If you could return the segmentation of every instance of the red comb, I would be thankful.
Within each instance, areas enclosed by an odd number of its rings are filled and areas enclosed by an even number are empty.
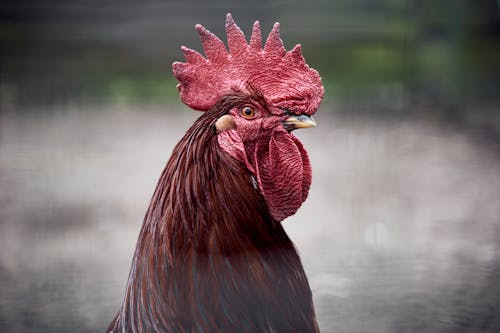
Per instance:
[[[248,86],[261,92],[270,103],[277,107],[285,108],[295,113],[313,114],[319,106],[324,93],[324,89],[318,72],[307,65],[302,55],[300,43],[291,50],[287,52],[279,35],[279,23],[275,23],[263,47],[259,21],[254,22],[252,35],[249,44],[240,28],[236,25],[230,13],[226,15],[226,30],[229,52],[221,40],[202,26],[198,24],[196,28],[200,36],[206,58],[199,53],[184,46],[181,47],[186,59],[185,63],[173,62],[173,72],[179,82],[178,87],[182,101],[191,108],[202,111],[210,109],[219,99],[235,90],[245,91]]]

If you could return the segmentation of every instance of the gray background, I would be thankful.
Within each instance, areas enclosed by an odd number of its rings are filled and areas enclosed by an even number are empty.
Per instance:
[[[282,222],[300,252],[311,285],[321,332],[496,332],[500,330],[500,118],[499,109],[500,37],[498,1],[317,1],[235,2],[171,1],[8,1],[0,4],[0,109],[0,332],[101,332],[119,308],[142,218],[158,178],[175,144],[199,114],[179,103],[170,67],[171,61],[183,59],[178,47],[183,44],[201,50],[193,25],[200,22],[224,39],[224,16],[229,10],[248,36],[253,20],[259,19],[266,35],[274,21],[280,21],[286,47],[302,43],[307,62],[321,72],[327,92],[316,117],[318,127],[296,132],[310,154],[313,170],[313,182],[309,197],[297,214]]]

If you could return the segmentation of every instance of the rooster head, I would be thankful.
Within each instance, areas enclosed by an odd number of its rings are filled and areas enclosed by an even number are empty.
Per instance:
[[[323,97],[324,89],[318,72],[307,65],[302,55],[300,44],[287,52],[279,35],[279,23],[275,23],[263,47],[259,22],[254,23],[252,35],[249,44],[241,30],[236,24],[229,13],[226,20],[226,29],[229,52],[220,39],[200,25],[196,25],[205,52],[206,58],[197,52],[186,47],[181,47],[186,59],[186,63],[174,62],[173,67],[174,74],[179,81],[178,88],[182,101],[194,110],[207,111],[217,108],[224,108],[225,112],[215,123],[219,145],[225,152],[245,164],[251,175],[255,185],[261,192],[272,216],[275,220],[280,221],[296,212],[308,195],[312,177],[309,158],[302,144],[291,132],[295,129],[316,126],[312,116],[318,108]]]

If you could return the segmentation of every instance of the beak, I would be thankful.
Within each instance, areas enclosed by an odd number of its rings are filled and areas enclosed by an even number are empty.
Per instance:
[[[315,127],[316,123],[312,116],[304,115],[293,115],[285,119],[283,123],[284,123],[285,127],[292,129],[305,128]]]

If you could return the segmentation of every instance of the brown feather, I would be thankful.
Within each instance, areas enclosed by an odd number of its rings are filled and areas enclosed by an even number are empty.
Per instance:
[[[254,185],[250,173],[241,162],[234,159],[219,148],[215,122],[232,108],[259,97],[237,93],[224,98],[196,121],[177,145],[161,176],[144,219],[133,260],[123,304],[118,314],[108,328],[109,332],[319,332],[315,317],[311,293],[299,256],[280,223],[273,220],[260,192]]]

